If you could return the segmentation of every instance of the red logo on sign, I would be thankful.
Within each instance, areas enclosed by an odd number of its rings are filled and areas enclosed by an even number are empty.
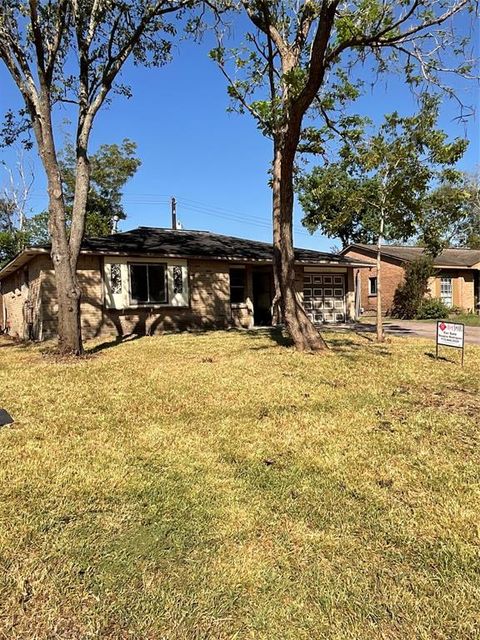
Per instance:
[[[444,331],[446,329],[447,325],[443,322],[441,322],[439,326],[442,331]]]

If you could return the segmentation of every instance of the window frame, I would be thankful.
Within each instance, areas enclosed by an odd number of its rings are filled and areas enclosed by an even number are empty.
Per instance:
[[[378,295],[378,276],[369,276],[368,279],[368,295],[374,297]],[[374,283],[374,289],[372,286],[373,281]]]
[[[167,263],[161,262],[142,262],[130,261],[127,263],[128,271],[128,283],[129,287],[128,291],[129,299],[129,305],[132,307],[151,307],[168,305],[169,299],[168,276],[168,267]],[[132,286],[131,267],[145,267],[147,275],[147,294],[150,298],[149,273],[150,267],[162,267],[164,272],[164,299],[161,301],[142,301],[134,299],[132,295]]]
[[[246,268],[242,266],[232,266],[229,270],[229,287],[230,305],[245,305],[246,301],[247,279]],[[237,271],[243,273],[243,285],[232,285],[232,281],[231,277],[232,271]],[[232,289],[238,290],[242,288],[243,292],[242,300],[238,301],[232,300]]]
[[[448,276],[440,276],[440,298],[443,303],[448,307],[453,307],[453,297],[454,277],[446,275]],[[449,295],[445,295],[445,293],[442,289],[443,284],[448,282],[449,288]]]

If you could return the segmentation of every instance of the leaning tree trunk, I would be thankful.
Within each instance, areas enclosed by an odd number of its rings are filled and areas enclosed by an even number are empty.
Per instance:
[[[295,288],[295,267],[293,241],[293,202],[294,198],[293,181],[294,150],[285,151],[285,145],[280,143],[276,142],[274,152],[273,175],[272,185],[273,195],[273,236],[275,281],[279,289],[280,299],[280,307],[283,320],[296,348],[300,351],[318,351],[326,348],[326,344],[322,337],[306,314],[304,309],[297,296]]]

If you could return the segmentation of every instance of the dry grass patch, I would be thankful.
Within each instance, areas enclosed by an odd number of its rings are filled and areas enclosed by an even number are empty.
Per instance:
[[[380,346],[352,335],[327,334],[333,350],[315,358],[280,346],[265,333],[221,333],[148,337],[96,351],[96,355],[73,364],[46,359],[38,347],[0,346],[0,403],[15,416],[15,424],[0,431],[0,638],[26,639],[272,639],[477,639],[480,595],[479,516],[479,389],[480,349],[467,346],[464,370],[450,362],[432,360],[430,342],[398,338]]]

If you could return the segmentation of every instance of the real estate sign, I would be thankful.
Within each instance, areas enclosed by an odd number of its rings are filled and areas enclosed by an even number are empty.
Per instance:
[[[463,366],[464,346],[464,324],[449,322],[442,320],[437,321],[436,342],[436,354],[438,358],[438,349],[439,345],[447,346],[462,349],[462,364]]]

